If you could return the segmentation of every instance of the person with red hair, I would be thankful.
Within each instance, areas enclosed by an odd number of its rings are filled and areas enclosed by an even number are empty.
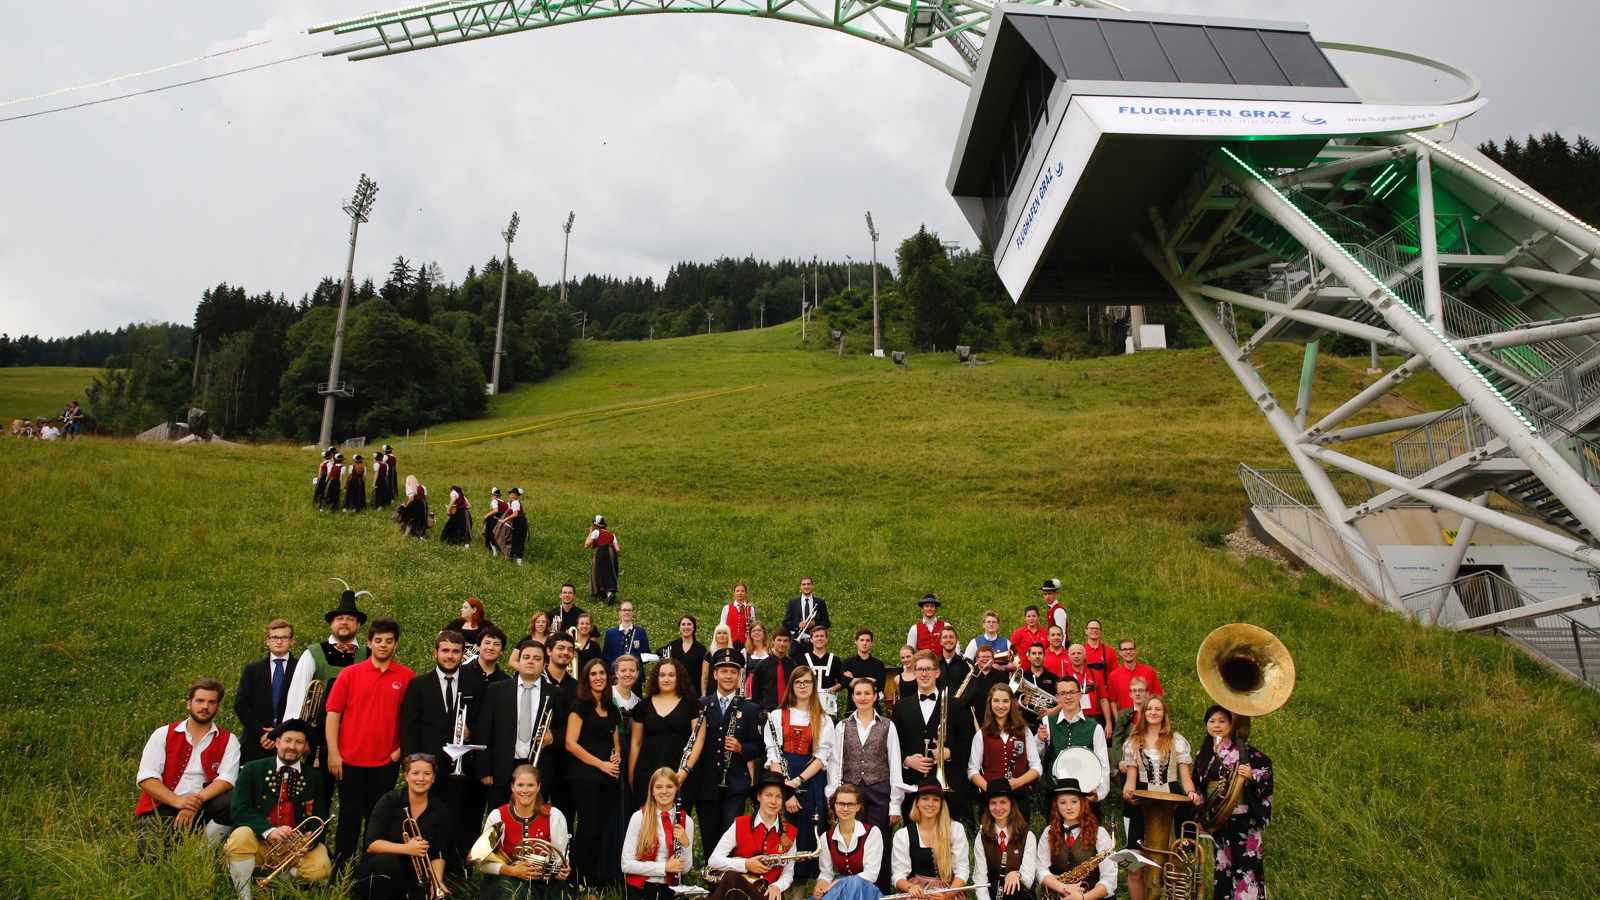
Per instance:
[[[1065,882],[1061,877],[1099,853],[1109,853],[1115,846],[1113,839],[1094,814],[1090,800],[1092,787],[1079,784],[1075,779],[1066,779],[1056,785],[1046,830],[1038,837],[1035,869],[1040,884],[1051,894],[1070,900],[1106,900],[1115,896],[1117,883],[1117,862],[1106,858],[1081,881]]]
[[[479,639],[488,629],[495,627],[493,622],[487,619],[484,604],[477,597],[469,597],[462,603],[459,616],[445,626],[444,630],[459,631],[464,637],[466,658],[476,658]]]

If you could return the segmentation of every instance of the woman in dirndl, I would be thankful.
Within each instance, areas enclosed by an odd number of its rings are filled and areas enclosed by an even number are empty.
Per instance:
[[[830,757],[835,736],[833,724],[823,712],[817,695],[815,673],[806,666],[795,666],[790,673],[780,708],[769,715],[763,731],[768,769],[785,777],[786,785],[794,792],[785,802],[786,819],[798,830],[797,845],[800,851],[814,851],[825,817],[826,760]],[[796,880],[807,881],[814,879],[819,869],[816,860],[802,860],[795,867]]]

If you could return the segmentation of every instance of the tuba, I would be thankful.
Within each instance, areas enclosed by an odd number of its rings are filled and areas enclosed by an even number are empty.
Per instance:
[[[1202,643],[1197,654],[1197,673],[1202,686],[1211,699],[1235,715],[1234,738],[1243,758],[1249,718],[1267,715],[1285,704],[1294,690],[1296,671],[1292,657],[1284,644],[1269,631],[1247,623],[1235,623],[1214,629]],[[1206,830],[1214,832],[1225,823],[1239,802],[1247,778],[1235,768],[1225,779],[1212,783],[1207,790],[1201,818]]]

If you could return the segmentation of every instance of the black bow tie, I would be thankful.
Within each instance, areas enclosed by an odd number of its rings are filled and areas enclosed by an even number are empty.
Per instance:
[[[919,696],[919,702],[937,702],[937,694],[924,694]]]

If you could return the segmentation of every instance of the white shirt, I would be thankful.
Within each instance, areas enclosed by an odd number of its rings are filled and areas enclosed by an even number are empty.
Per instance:
[[[1024,851],[1018,871],[1023,889],[1031,888],[1036,882],[1037,851],[1035,835],[1024,830],[1022,836]],[[991,876],[987,869],[987,861],[980,830],[973,844],[973,884],[980,884],[991,881]],[[1002,897],[1004,877],[999,873],[994,873],[991,886],[976,888],[977,900],[990,900],[991,896]],[[1018,840],[1018,836],[997,826],[997,836],[1004,834],[1008,843]]]
[[[741,872],[745,872],[746,858],[732,856],[736,844],[737,820],[726,830],[709,855],[706,863],[709,868]],[[779,876],[775,883],[780,892],[788,889],[793,884],[795,863],[791,860],[782,864]],[[761,817],[759,812],[756,816],[756,824],[781,833],[783,826],[780,819],[770,821]],[[737,817],[743,819],[744,815]]]
[[[784,766],[782,744],[782,710],[775,710],[768,716],[767,725],[763,730],[767,765]],[[835,729],[831,720],[824,715],[818,724],[813,726],[813,756],[826,763],[832,753],[835,740]],[[798,708],[788,708],[790,725],[802,726],[812,725],[809,712]]]
[[[846,877],[858,877],[869,883],[875,884],[877,874],[881,871],[883,852],[883,837],[881,829],[871,828],[857,819],[854,832],[848,841],[844,840],[837,825],[825,837],[825,841],[833,842],[823,847],[818,859],[819,865],[819,880],[824,879],[833,882],[836,878],[830,848],[835,842],[844,853],[853,853],[866,831],[866,841],[863,851],[863,868],[860,874]]]
[[[532,738],[538,727],[537,716],[541,714],[540,706],[543,678],[537,679],[530,684],[519,675],[516,679],[517,688],[516,693],[517,711],[516,730],[513,734],[520,739],[515,741],[514,758],[523,759],[531,757],[533,746]],[[530,706],[535,719],[530,728],[530,738],[526,741],[520,740],[522,716],[528,713]]]
[[[441,700],[445,705],[446,714],[454,714],[449,704],[449,700],[453,699],[460,704],[461,686],[460,670],[459,666],[454,672],[447,673],[436,667],[435,671],[439,687]],[[453,698],[447,698],[446,693],[446,677],[452,678],[453,691]]]
[[[1092,751],[1099,762],[1102,774],[1099,784],[1095,790],[1095,796],[1097,800],[1104,800],[1109,791],[1109,763],[1107,743],[1103,727],[1096,721],[1094,733]],[[1081,714],[1068,719],[1066,713],[1059,713],[1050,719],[1058,723],[1073,721],[1083,718]]]
[[[906,826],[896,831],[892,839],[891,872],[892,884],[897,885],[902,880],[908,880],[911,876],[911,862],[907,829],[917,827],[916,823],[908,821]],[[962,825],[959,821],[950,821],[950,835],[953,857],[952,866],[954,878],[966,882],[970,882],[970,847]]]
[[[1142,765],[1137,761],[1131,737],[1123,746],[1123,768],[1138,767],[1139,773],[1137,777],[1141,783],[1154,766],[1157,776],[1157,784],[1165,783],[1166,777],[1167,758],[1161,756],[1158,750],[1152,746],[1143,749],[1144,760]],[[1192,765],[1191,749],[1186,739],[1180,733],[1173,733],[1172,738],[1172,753],[1175,758],[1173,769],[1176,773],[1178,765]]]
[[[631,694],[627,698],[623,698],[618,689],[614,685],[611,690],[614,704],[623,712],[631,711],[640,701],[641,695],[636,692]]]
[[[285,694],[285,718],[297,717],[303,707],[307,691],[316,671],[316,662],[313,655],[315,647],[311,646],[304,651],[299,658]],[[332,685],[331,681],[324,686],[324,697],[331,693]],[[330,636],[323,642],[331,646],[336,646],[337,642]]]
[[[984,748],[983,741],[984,735],[981,730],[974,735],[971,746],[967,770],[968,778],[981,774],[982,769]],[[1033,730],[1025,731],[1024,738],[1027,767],[1033,771],[1042,773],[1042,766],[1039,755],[1039,745]]]
[[[485,858],[496,849],[488,843],[492,827],[503,823],[499,808],[495,806],[486,818],[482,832],[469,853],[469,859],[480,859],[475,868],[480,874],[491,875],[499,875],[503,863]],[[569,837],[568,826],[563,813],[557,808],[546,804],[541,811],[549,817],[550,843],[566,852],[569,850]]]
[[[611,544],[613,551],[620,552],[620,546],[619,541],[615,533],[612,533],[612,540]],[[587,540],[597,540],[601,531],[597,528],[591,531]]]
[[[634,812],[629,821],[622,847],[621,870],[624,875],[645,875],[647,882],[666,883],[667,848],[665,836],[661,835],[659,823],[655,856],[649,860],[639,860],[637,851],[643,819],[643,808]],[[687,865],[684,873],[680,873],[680,877],[693,869],[693,849],[695,837],[695,821],[686,813],[681,816],[687,839],[686,845],[677,848],[677,855],[684,859]]]
[[[748,638],[748,632],[749,626],[758,620],[754,604],[747,603],[746,607],[748,611],[745,622],[746,635]],[[723,604],[719,617],[718,625],[728,625],[729,615],[735,604],[731,602]]]
[[[856,740],[856,747],[865,747],[874,722],[880,719],[888,726],[886,743],[890,788],[889,809],[897,810],[908,787],[902,780],[902,757],[896,729],[886,718],[874,714],[874,718],[864,725],[854,713],[839,721],[835,729],[835,739],[826,762],[827,784],[824,792],[830,801],[843,779],[844,747],[845,741]]]
[[[937,616],[931,624],[925,619],[921,619],[908,630],[905,646],[915,647],[919,646],[919,632],[927,632],[937,637],[938,633],[931,630],[934,626],[940,626]]]
[[[1037,837],[1037,855],[1035,865],[1036,875],[1041,885],[1046,874],[1061,876],[1066,872],[1051,872],[1051,856],[1047,830]],[[1117,889],[1118,869],[1116,862],[1106,858],[1099,865],[1099,877],[1095,884],[1105,888],[1107,898],[1114,897]],[[1097,853],[1114,850],[1115,845],[1110,835],[1104,827],[1097,829],[1095,845]],[[1078,832],[1077,827],[1068,829],[1067,837],[1070,841]]]
[[[173,790],[178,795],[194,794],[203,790],[206,785],[201,759],[207,747],[221,732],[214,722],[198,743],[191,738],[186,719],[175,724],[192,747],[187,765]],[[175,726],[165,725],[152,732],[143,749],[135,783],[152,778],[162,782],[166,761],[166,743],[168,731]],[[240,748],[236,735],[229,734],[222,758],[218,768],[216,780],[227,783],[230,787],[236,783],[240,764]]]

